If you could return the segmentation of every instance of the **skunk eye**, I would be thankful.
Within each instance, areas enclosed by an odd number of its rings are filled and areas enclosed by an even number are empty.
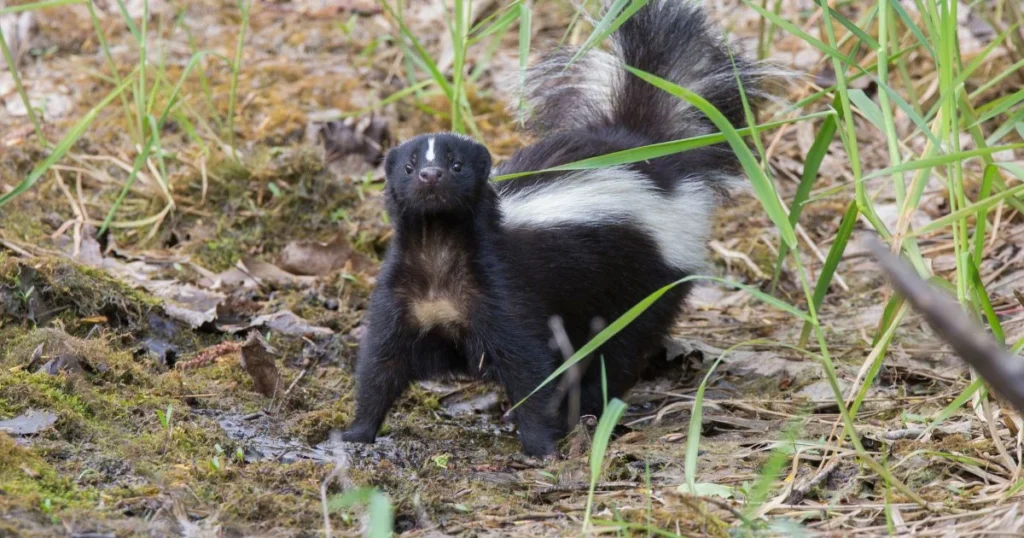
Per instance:
[[[453,163],[451,169],[455,172],[460,172],[462,169],[462,163],[460,162],[456,162],[454,163]]]
[[[414,171],[414,167],[410,164],[406,164],[405,166],[405,170],[408,174],[412,174]]]

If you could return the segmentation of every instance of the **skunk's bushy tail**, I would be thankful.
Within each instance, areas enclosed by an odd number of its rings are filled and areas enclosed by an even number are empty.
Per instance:
[[[525,126],[537,135],[546,136],[559,132],[614,126],[623,127],[656,142],[692,137],[718,131],[704,114],[684,101],[625,71],[624,64],[663,78],[698,94],[715,106],[738,128],[746,124],[740,85],[753,108],[763,99],[762,84],[771,71],[733,54],[724,40],[713,30],[701,8],[691,0],[650,0],[612,35],[612,53],[594,48],[573,62],[577,50],[564,48],[546,56],[527,72],[524,95],[529,111]]]

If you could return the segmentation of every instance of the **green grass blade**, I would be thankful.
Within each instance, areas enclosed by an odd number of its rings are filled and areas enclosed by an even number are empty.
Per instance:
[[[1004,346],[1006,338],[1004,330],[991,302],[989,295],[981,278],[979,269],[970,258],[966,262],[969,273],[971,290],[975,301],[980,307],[985,316],[993,336],[1000,346]]]
[[[512,173],[493,177],[491,181],[503,181],[537,174],[564,171],[599,169],[619,165],[641,162],[698,148],[726,142],[727,138],[722,132],[683,139],[653,144],[605,154],[545,169]],[[823,111],[785,120],[781,120],[736,130],[738,134],[745,137],[781,126],[836,115],[831,111]]]
[[[685,478],[691,494],[697,495],[696,477],[697,469],[697,463],[702,429],[703,411],[703,401],[706,388],[712,375],[724,358],[738,348],[756,344],[758,340],[738,343],[723,351],[708,370],[698,388],[691,413],[688,429],[684,466]]]
[[[431,58],[430,54],[412,32],[405,23],[403,18],[393,8],[387,0],[380,0],[379,4],[383,7],[386,12],[398,23],[400,32],[411,44],[416,54],[407,54],[406,57],[417,60],[431,76],[436,84],[442,89],[449,100],[455,100],[454,91],[446,76],[442,74],[436,64]]]
[[[7,66],[16,90],[26,109],[27,116],[32,124],[37,138],[42,147],[46,148],[49,144],[43,132],[40,120],[22,83],[16,61],[7,43],[7,39],[0,26],[0,51]]]
[[[910,234],[917,236],[930,233],[948,226],[956,224],[980,211],[987,209],[995,205],[1002,200],[1012,197],[1020,197],[1024,192],[1024,183],[1016,186],[986,199],[970,205],[937,219],[918,229],[911,231]],[[999,164],[1000,168],[1007,168]]]
[[[451,26],[451,34],[453,49],[453,62],[452,66],[453,78],[452,84],[453,94],[451,101],[451,111],[452,131],[459,133],[465,133],[465,124],[463,117],[464,72],[468,33],[468,22],[470,15],[470,0],[454,0],[454,9],[453,18],[454,22]]]
[[[611,400],[603,412],[593,437],[589,462],[590,470],[590,482],[585,513],[584,529],[588,529],[590,525],[590,520],[593,504],[594,491],[601,474],[608,445],[612,434],[621,417],[628,407],[624,402],[617,398]]]
[[[986,234],[987,220],[987,210],[982,210],[976,215],[975,222],[975,229],[972,241],[974,246],[973,255],[974,255],[973,262],[975,266],[980,266],[983,259]],[[995,180],[999,176],[998,168],[990,164],[985,167],[979,194],[978,199],[983,200],[989,197]]]
[[[626,65],[627,70],[656,87],[686,101],[705,114],[726,138],[752,183],[755,194],[766,212],[779,231],[784,241],[791,249],[796,248],[797,243],[795,232],[779,199],[775,188],[740,135],[725,116],[701,96],[664,79]]]
[[[897,13],[903,22],[911,31],[919,43],[928,53],[930,57],[935,58],[935,52],[930,42],[903,6],[899,0],[889,0],[890,7]]]
[[[872,172],[863,177],[864,181],[896,173],[937,167],[964,161],[974,157],[990,156],[994,153],[1024,148],[1024,143],[979,148],[919,159]]]
[[[837,20],[855,36],[863,44],[872,50],[877,50],[880,46],[878,42],[871,37],[853,22],[829,6],[822,0],[813,0],[819,7],[828,9],[832,17]]]
[[[229,99],[227,115],[228,144],[233,154],[232,158],[237,160],[238,156],[235,143],[234,120],[235,110],[237,99],[238,80],[241,69],[242,54],[244,49],[244,42],[246,33],[248,29],[251,6],[251,0],[239,0],[238,5],[241,15],[240,29],[237,37],[234,58],[231,64],[232,71],[229,94]]]
[[[556,379],[575,364],[598,349],[603,344],[631,323],[667,292],[684,283],[699,280],[708,280],[717,282],[741,289],[763,301],[779,309],[789,313],[805,321],[810,321],[808,314],[794,307],[755,288],[716,277],[691,275],[666,285],[657,290],[635,305],[600,332],[586,344],[578,350],[558,368],[534,389],[531,393],[515,404],[512,409],[516,408],[542,388]]]
[[[615,0],[615,2],[610,6],[587,39],[570,60],[569,64],[573,63],[593,48],[599,45],[631,16],[646,4],[648,0]]]
[[[476,42],[483,38],[496,33],[499,33],[510,24],[520,17],[519,9],[525,0],[517,0],[502,7],[473,25],[469,31],[469,35],[472,36],[471,43]]]
[[[381,492],[374,488],[364,487],[334,496],[328,503],[328,510],[333,512],[342,509],[346,509],[359,504],[367,504],[370,520],[367,531],[370,538],[390,538],[393,534],[393,524],[394,520],[393,509],[387,497]]]
[[[81,4],[90,2],[88,0],[45,0],[0,8],[0,16],[10,14],[28,11],[38,10],[56,7]]]
[[[979,378],[973,382],[952,402],[940,411],[922,434],[924,436],[943,423],[951,417],[973,397],[975,393],[984,388],[984,381]]]
[[[864,90],[854,89],[849,92],[851,101],[875,127],[881,131],[885,130],[883,114],[881,108],[865,94]]]
[[[22,181],[10,192],[0,197],[0,208],[4,205],[33,186],[50,168],[54,164],[63,158],[96,119],[100,111],[108,105],[122,93],[133,82],[129,79],[109,93],[103,100],[87,112],[65,135],[57,144],[49,155],[29,173],[27,177]]]
[[[128,10],[123,0],[116,0],[123,19],[129,30],[129,31],[134,38],[137,44],[142,44],[142,36],[140,30],[130,15]]]
[[[999,116],[1009,111],[1009,109],[1024,101],[1024,90],[1018,90],[1017,92],[994,99],[977,108],[977,112],[982,115],[968,126],[973,127],[978,126]]]
[[[835,136],[838,125],[835,114],[826,117],[810,149],[805,157],[801,180],[789,209],[789,223],[795,227],[798,222],[803,209],[804,203],[808,198],[818,174],[821,165]],[[783,262],[789,252],[787,245],[783,244],[780,247],[772,282],[772,289],[774,290],[782,271]]]
[[[756,11],[763,17],[793,35],[797,37],[820,52],[846,65],[850,65],[856,63],[853,59],[843,54],[836,49],[828,45],[804,31],[799,27],[781,16],[765,9],[755,3],[751,0],[742,0],[746,5]]]
[[[900,305],[899,309],[888,323],[885,331],[878,335],[871,353],[875,355],[871,365],[863,380],[856,396],[849,408],[850,416],[856,416],[868,392],[873,385],[884,361],[885,355],[899,325],[908,309],[907,303],[899,301]]]
[[[411,95],[427,88],[434,84],[433,80],[427,79],[397,91],[389,95],[375,104],[357,111],[341,114],[340,118],[358,117],[373,111],[378,110],[386,106],[399,101]]]
[[[857,221],[859,211],[856,202],[851,202],[841,222],[835,238],[818,277],[813,293],[812,303],[815,311],[821,306],[844,253]],[[808,319],[803,326],[800,342],[800,347],[805,347],[813,327],[812,323]]]

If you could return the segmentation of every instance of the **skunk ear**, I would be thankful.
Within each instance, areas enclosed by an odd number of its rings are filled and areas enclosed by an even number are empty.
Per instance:
[[[473,157],[473,166],[478,177],[489,178],[492,170],[492,158],[487,148],[481,144],[477,144]]]
[[[396,166],[398,159],[398,147],[388,150],[385,160],[385,164],[384,168],[386,180],[390,181],[395,166]]]

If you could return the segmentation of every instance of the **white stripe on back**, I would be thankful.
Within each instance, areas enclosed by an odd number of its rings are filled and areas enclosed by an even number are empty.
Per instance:
[[[603,169],[573,172],[550,181],[543,181],[531,188],[505,194],[500,184],[498,186],[505,226],[551,228],[560,225],[606,223],[630,223],[646,232],[654,239],[665,261],[677,269],[693,272],[704,270],[706,245],[710,231],[712,213],[716,204],[715,195],[702,181],[679,181],[673,193],[665,194],[656,189],[642,173],[622,166]]]

